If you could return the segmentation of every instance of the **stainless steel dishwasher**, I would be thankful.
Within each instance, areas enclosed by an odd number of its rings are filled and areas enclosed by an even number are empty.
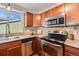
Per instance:
[[[31,38],[22,39],[22,55],[25,56],[30,56],[33,52],[32,44],[34,43],[32,43],[33,37],[29,37]]]
[[[33,53],[32,46],[32,41],[28,41],[30,42],[22,43],[22,55],[25,56],[29,56]]]

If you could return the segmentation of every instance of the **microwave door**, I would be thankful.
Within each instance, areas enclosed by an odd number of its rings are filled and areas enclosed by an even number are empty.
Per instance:
[[[52,24],[52,25],[56,25],[57,23],[57,19],[53,19]]]
[[[57,18],[57,25],[59,25],[59,18]]]

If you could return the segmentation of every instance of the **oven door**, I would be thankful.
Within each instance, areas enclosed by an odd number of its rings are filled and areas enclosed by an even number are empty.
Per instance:
[[[63,49],[61,45],[51,43],[46,41],[43,45],[43,51],[49,55],[50,56],[63,56]]]

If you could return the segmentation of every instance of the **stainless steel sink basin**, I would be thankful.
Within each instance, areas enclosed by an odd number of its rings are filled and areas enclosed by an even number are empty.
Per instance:
[[[14,36],[10,37],[0,38],[0,41],[9,40],[16,39],[20,39],[22,37],[20,36]]]
[[[9,40],[9,38],[0,38],[0,41]]]

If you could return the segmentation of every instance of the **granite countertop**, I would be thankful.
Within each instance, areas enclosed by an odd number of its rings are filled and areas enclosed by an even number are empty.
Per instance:
[[[36,37],[42,37],[46,35],[22,35],[20,36],[15,36],[9,37],[5,38],[7,37],[3,38],[0,38],[0,44],[9,42],[18,40],[22,40],[27,38]]]
[[[22,40],[27,38],[36,37],[40,37],[40,38],[45,36],[47,35],[23,35],[19,36],[15,36],[6,38],[0,38],[0,44],[9,42],[18,40]],[[79,48],[79,40],[75,39],[73,40],[67,39],[64,44],[77,48]]]
[[[72,40],[68,39],[65,41],[65,43],[66,45],[71,46],[77,48],[79,48],[79,40],[77,39]]]

